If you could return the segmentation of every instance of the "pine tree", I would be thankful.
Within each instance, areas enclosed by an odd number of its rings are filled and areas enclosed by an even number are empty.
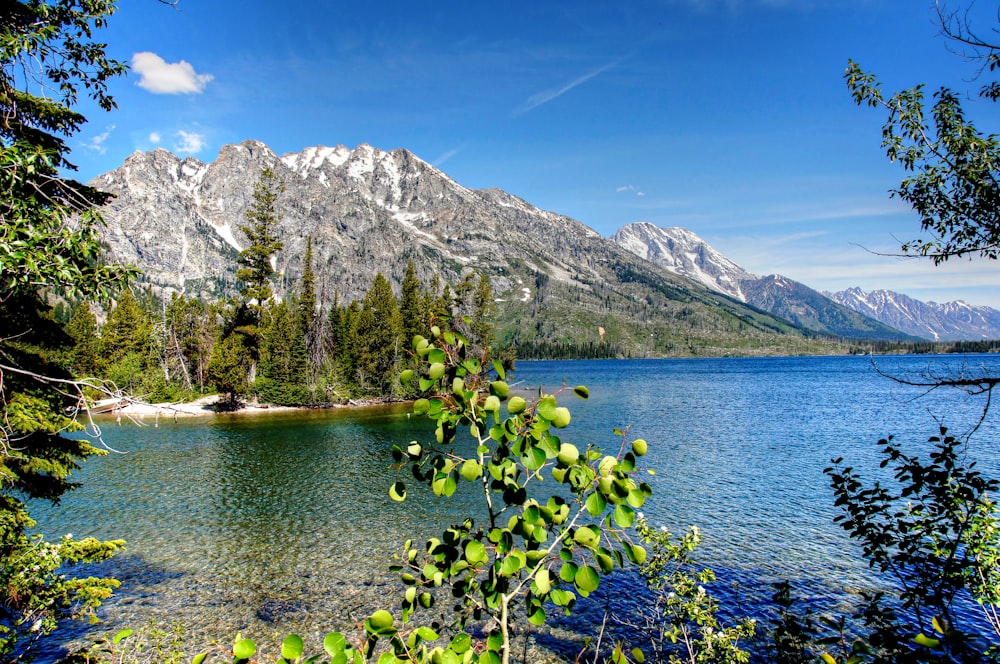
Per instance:
[[[260,364],[260,376],[254,386],[259,396],[265,401],[282,405],[303,405],[308,379],[306,350],[301,328],[296,314],[297,306],[281,301],[268,306],[264,313],[260,334],[261,359]]]
[[[107,321],[102,329],[100,342],[102,374],[119,388],[138,393],[147,384],[155,381],[148,381],[147,372],[155,366],[156,354],[151,352],[153,345],[153,322],[150,314],[141,308],[129,289],[125,289],[121,294],[118,301],[110,313]]]
[[[76,485],[70,475],[84,459],[104,453],[87,437],[62,435],[83,428],[72,417],[85,387],[74,382],[56,359],[73,348],[73,340],[54,319],[49,294],[72,300],[104,301],[126,284],[134,272],[101,263],[100,207],[110,197],[65,175],[73,170],[66,142],[86,120],[73,109],[82,91],[106,111],[115,106],[107,91],[108,80],[125,72],[125,64],[107,58],[104,45],[91,40],[94,29],[104,27],[116,4],[109,0],[52,0],[45,2],[4,2],[0,8],[0,228],[0,471],[0,629],[0,660],[30,659],[29,644],[54,630],[62,619],[92,612],[118,583],[110,578],[75,578],[65,573],[65,566],[103,560],[120,548],[123,543],[65,538],[53,544],[27,534],[34,523],[28,512],[28,499],[56,501]]]
[[[67,331],[72,338],[74,343],[71,355],[71,365],[74,375],[78,377],[92,377],[98,375],[99,343],[96,318],[92,312],[88,303],[82,302],[75,308],[72,316],[67,326]]]
[[[278,199],[285,189],[283,181],[269,168],[265,168],[254,187],[252,203],[245,213],[246,223],[237,226],[247,236],[248,246],[241,251],[237,260],[240,266],[235,277],[243,283],[241,294],[251,305],[259,310],[273,294],[271,283],[274,278],[279,276],[272,263],[275,254],[285,246],[278,238],[279,213],[277,205]]]
[[[303,259],[303,269],[298,291],[296,303],[296,320],[298,328],[298,333],[302,338],[309,361],[310,374],[314,373],[322,361],[322,349],[320,329],[321,320],[317,311],[317,306],[315,289],[316,277],[313,265],[313,256],[312,239],[310,235],[307,239],[306,250]]]
[[[390,283],[382,274],[378,273],[364,299],[357,325],[357,336],[360,343],[360,354],[357,370],[360,384],[369,389],[375,394],[384,396],[391,394],[398,372],[397,364],[402,355],[401,335],[401,324],[398,304]]]
[[[342,313],[340,317],[337,335],[338,345],[336,352],[337,364],[341,378],[349,386],[358,387],[357,376],[360,354],[361,340],[358,331],[358,327],[361,316],[361,305],[356,301],[352,301],[348,306],[342,309]]]
[[[402,327],[402,339],[406,344],[410,344],[415,335],[427,335],[429,330],[427,305],[426,300],[421,291],[421,284],[417,278],[413,262],[410,259],[401,285],[400,312]]]
[[[284,247],[277,234],[279,222],[277,203],[279,197],[284,191],[284,183],[271,168],[264,168],[258,181],[254,187],[252,203],[245,213],[246,223],[237,227],[247,236],[248,246],[240,252],[237,261],[240,266],[235,276],[243,284],[240,291],[243,301],[237,309],[238,325],[230,326],[228,334],[239,334],[244,338],[228,343],[227,348],[241,347],[247,351],[245,357],[247,364],[244,368],[247,373],[246,381],[228,381],[229,386],[251,385],[256,379],[260,353],[258,328],[261,322],[263,308],[273,295],[271,282],[278,274],[274,268],[273,261],[275,254]],[[227,389],[231,401],[244,392],[233,392]],[[235,358],[237,354],[230,352],[226,357]]]

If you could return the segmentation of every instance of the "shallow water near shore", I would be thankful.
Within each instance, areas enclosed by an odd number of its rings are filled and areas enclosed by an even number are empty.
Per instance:
[[[386,407],[276,413],[257,416],[224,415],[145,426],[104,424],[105,439],[118,452],[90,462],[76,477],[84,484],[55,507],[41,506],[33,510],[45,535],[127,539],[129,552],[91,571],[120,578],[124,586],[102,611],[104,631],[156,620],[160,623],[184,622],[193,649],[213,639],[228,641],[239,631],[264,643],[295,631],[318,647],[323,632],[349,629],[375,608],[396,608],[400,586],[387,567],[405,539],[427,537],[477,509],[470,490],[442,500],[413,485],[406,503],[390,501],[386,490],[396,477],[389,448],[433,433],[427,422],[408,416],[408,404]],[[970,430],[980,418],[983,402],[953,390],[926,394],[882,378],[865,357],[521,362],[515,378],[519,389],[555,391],[563,384],[589,386],[591,398],[582,402],[567,392],[561,399],[573,410],[573,423],[560,436],[582,448],[593,443],[615,453],[621,442],[612,429],[630,427],[629,436],[650,442],[643,466],[656,469],[653,498],[642,509],[649,521],[677,532],[697,524],[705,536],[697,558],[718,572],[721,592],[747,613],[756,612],[770,582],[785,578],[800,583],[814,600],[846,598],[853,589],[877,582],[846,535],[831,521],[835,513],[824,469],[834,456],[872,476],[878,471],[877,439],[891,433],[922,450],[941,422],[957,434]],[[1000,356],[909,356],[877,358],[880,370],[895,375],[1000,368]],[[1000,473],[996,413],[985,420],[967,450],[988,476]],[[577,632],[593,627],[600,601],[580,604],[580,618],[555,621],[558,627]],[[83,626],[62,633],[77,640],[98,633]],[[608,585],[632,589],[637,579],[625,574]]]

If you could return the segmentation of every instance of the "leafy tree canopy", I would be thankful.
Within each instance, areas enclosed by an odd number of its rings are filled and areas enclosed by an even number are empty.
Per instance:
[[[955,257],[979,255],[995,261],[1000,255],[1000,146],[996,134],[984,132],[968,118],[965,108],[971,101],[965,92],[942,87],[933,94],[933,101],[927,100],[922,84],[887,96],[874,74],[864,71],[852,60],[844,75],[856,103],[885,109],[889,114],[883,126],[883,146],[890,161],[899,162],[909,174],[892,193],[910,205],[921,216],[921,227],[928,235],[903,243],[904,254],[929,257],[936,265]],[[981,84],[976,97],[991,103],[1000,99],[1000,40],[985,40],[972,24],[969,11],[950,10],[939,2],[936,6],[942,31],[957,54],[980,65],[979,76],[990,79]],[[990,31],[996,36],[997,26]]]

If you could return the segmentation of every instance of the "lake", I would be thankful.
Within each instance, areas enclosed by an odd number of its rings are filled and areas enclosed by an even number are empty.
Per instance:
[[[265,641],[292,632],[316,636],[333,629],[347,629],[376,608],[397,606],[399,585],[386,567],[405,539],[431,536],[474,509],[469,490],[441,500],[413,486],[406,503],[391,502],[386,491],[395,478],[389,448],[433,433],[427,422],[408,416],[409,405],[391,407],[208,417],[141,427],[104,422],[104,439],[119,452],[89,462],[76,477],[84,483],[56,508],[35,508],[40,530],[52,539],[63,534],[127,539],[129,552],[97,568],[124,581],[121,590],[102,612],[104,630],[155,620],[164,624],[182,620],[194,644],[212,637],[226,642],[238,632]],[[889,433],[921,450],[941,423],[957,434],[972,430],[982,414],[983,401],[960,392],[906,387],[880,375],[867,356],[786,358],[520,362],[514,379],[520,389],[555,391],[563,384],[589,386],[590,400],[563,396],[574,417],[560,438],[583,449],[589,442],[617,450],[616,426],[650,442],[643,466],[655,469],[653,498],[642,508],[648,520],[677,532],[697,524],[705,536],[696,558],[718,572],[723,600],[738,600],[740,611],[751,613],[770,582],[786,578],[801,585],[815,602],[845,597],[849,590],[876,582],[853,544],[835,524],[831,490],[822,471],[834,456],[874,477],[879,459],[876,441]],[[1000,370],[1000,356],[879,356],[878,370],[896,376]],[[1000,425],[995,408],[974,436],[967,452],[989,476],[1000,474],[1000,456],[995,443]],[[588,614],[603,607],[581,606],[583,618],[558,623],[570,631],[593,620]],[[626,576],[615,582],[625,588],[636,579]]]

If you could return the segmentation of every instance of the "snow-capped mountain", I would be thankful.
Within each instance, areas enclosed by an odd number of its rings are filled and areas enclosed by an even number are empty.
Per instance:
[[[940,341],[1000,339],[1000,311],[989,307],[972,305],[960,300],[945,303],[923,302],[902,294],[886,290],[877,290],[866,292],[859,288],[851,288],[846,290],[827,294],[831,299],[852,309],[913,335]]]
[[[611,240],[636,255],[675,273],[701,283],[712,289],[729,295],[741,301],[747,301],[742,289],[742,282],[758,278],[718,252],[693,232],[681,227],[661,228],[647,222],[635,222],[627,225],[611,236]]]
[[[685,276],[709,287],[809,330],[849,338],[900,339],[908,336],[899,330],[837,303],[805,285],[780,275],[758,276],[747,271],[724,256],[691,231],[677,227],[661,228],[647,222],[627,224],[611,237],[612,241],[635,254],[673,273]]]
[[[275,290],[281,296],[296,286],[308,237],[312,239],[318,293],[328,302],[361,299],[378,272],[398,286],[410,259],[424,284],[439,274],[445,283],[456,284],[472,271],[487,275],[497,298],[503,334],[507,337],[575,344],[610,342],[627,354],[720,354],[745,345],[748,334],[763,352],[781,352],[782,336],[802,338],[802,330],[697,283],[640,259],[578,221],[536,207],[499,189],[469,190],[405,149],[383,151],[367,145],[311,148],[279,156],[263,143],[251,140],[223,147],[213,163],[178,157],[165,150],[132,154],[122,166],[89,183],[116,196],[104,211],[110,259],[140,267],[144,281],[157,288],[216,297],[236,293],[235,258],[247,240],[239,230],[263,168],[271,168],[286,186],[278,201],[278,234],[285,247],[275,256],[276,269],[283,275]]]

